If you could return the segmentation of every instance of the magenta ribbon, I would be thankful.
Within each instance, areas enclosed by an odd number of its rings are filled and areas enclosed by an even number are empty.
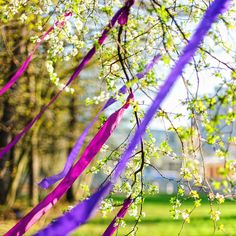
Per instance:
[[[55,27],[53,26],[51,26],[44,34],[40,39],[40,41],[36,44],[31,53],[30,53],[28,57],[17,71],[7,83],[1,90],[0,88],[0,96],[2,95],[17,81],[27,68],[31,60],[33,55],[45,38]],[[58,27],[61,28],[65,25],[65,21],[70,17],[71,17],[72,13],[70,12],[68,12],[64,14],[64,18],[62,21],[58,21],[54,24]]]
[[[126,199],[123,204],[121,209],[120,210],[114,218],[103,234],[102,236],[110,236],[114,234],[114,233],[117,229],[119,225],[117,223],[118,220],[124,218],[124,217],[126,214],[129,208],[129,207],[133,202],[133,201],[130,197]]]
[[[126,103],[118,110],[109,117],[95,136],[91,141],[83,153],[80,159],[76,163],[70,170],[66,176],[54,190],[49,194],[35,207],[24,217],[11,229],[4,235],[10,236],[13,235],[22,235],[43,215],[60,199],[71,186],[75,180],[79,177],[86,167],[88,166],[115,129],[119,123],[123,116],[124,111],[129,107],[130,102],[133,98],[133,94],[130,94],[127,99]]]
[[[92,215],[97,209],[100,203],[111,191],[113,186],[117,181],[119,177],[125,169],[134,149],[144,134],[149,123],[152,119],[159,108],[161,103],[175,83],[185,67],[189,62],[198,48],[200,44],[211,27],[211,26],[216,20],[219,14],[221,14],[227,7],[230,1],[231,0],[215,0],[206,11],[203,18],[192,37],[184,49],[180,57],[171,71],[163,85],[161,87],[156,97],[145,115],[143,120],[140,125],[136,130],[134,135],[129,144],[128,147],[122,156],[110,180],[103,187],[93,194],[90,198],[83,201],[73,208],[73,210],[60,217],[56,222],[49,225],[44,229],[38,232],[36,235],[46,235],[55,236],[66,235],[73,230],[81,225],[86,223]]]
[[[30,121],[23,130],[14,137],[13,140],[0,150],[0,158],[5,154],[20,140],[22,136],[28,132],[28,131],[34,124],[43,114],[50,106],[50,105],[54,103],[60,95],[71,83],[88,63],[96,52],[96,45],[94,45],[92,49],[88,52],[77,68],[68,81],[64,87],[60,90],[57,93],[50,101],[48,104],[43,107],[33,120]],[[107,37],[109,32],[114,26],[117,21],[120,21],[123,25],[124,21],[123,19],[125,14],[128,14],[129,11],[127,11],[132,5],[134,2],[134,0],[128,0],[123,7],[118,10],[104,30],[101,36],[98,41],[98,44],[101,46]],[[120,16],[122,16],[122,20],[120,20]]]
[[[89,131],[93,125],[97,120],[99,116],[103,111],[117,101],[116,100],[116,99],[111,97],[105,104],[96,116],[86,128],[78,139],[76,143],[72,149],[68,157],[65,165],[63,169],[59,174],[44,178],[39,184],[39,186],[46,189],[52,185],[66,176],[73,164],[80,151],[86,137]],[[137,74],[136,76],[138,79],[142,79],[153,67],[157,61],[161,58],[160,54],[154,56],[152,60],[147,64],[142,72]],[[119,89],[119,93],[121,94],[125,94],[127,90],[126,86],[125,85]]]

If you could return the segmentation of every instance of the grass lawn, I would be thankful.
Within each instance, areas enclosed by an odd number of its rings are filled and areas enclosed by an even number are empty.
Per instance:
[[[142,236],[150,235],[153,236],[171,236],[178,235],[181,228],[182,222],[181,220],[172,220],[169,212],[170,208],[169,202],[170,196],[160,196],[155,198],[149,196],[145,201],[144,206],[144,210],[146,214],[139,225],[137,234],[135,235]],[[182,231],[181,235],[186,236],[204,236],[213,235],[213,224],[209,217],[209,213],[210,209],[208,201],[203,201],[202,206],[196,209],[192,215],[190,223],[185,225]],[[227,201],[220,207],[220,211],[222,212],[219,224],[224,224],[224,232],[220,231],[215,232],[215,236],[224,235],[236,235],[236,202],[231,201]],[[112,215],[110,215],[106,218],[102,218],[97,216],[91,220],[88,224],[83,226],[72,234],[74,236],[97,236],[102,234],[112,219]],[[44,226],[53,218],[61,214],[61,206],[57,206],[57,208],[53,209],[50,214],[48,214],[39,221],[26,235],[31,235]],[[124,235],[130,231],[134,223],[134,218],[127,216],[125,219],[127,225],[126,228],[120,228],[117,235]],[[15,223],[12,219],[7,221],[0,221],[0,236]],[[192,204],[187,202],[184,208],[191,208]],[[64,209],[66,208],[64,204]]]

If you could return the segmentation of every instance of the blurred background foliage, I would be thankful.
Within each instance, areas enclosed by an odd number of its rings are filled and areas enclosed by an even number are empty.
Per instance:
[[[66,200],[72,202],[83,199],[111,173],[127,143],[127,138],[137,125],[134,114],[136,111],[139,119],[143,117],[147,108],[181,52],[206,9],[212,1],[174,0],[137,1],[131,12],[128,25],[121,28],[117,26],[112,30],[105,44],[97,49],[97,55],[86,67],[69,89],[51,106],[34,126],[11,151],[0,160],[0,196],[1,218],[6,221],[13,218],[20,218],[30,205],[34,205],[48,193],[39,189],[37,183],[44,177],[56,173],[62,169],[68,154],[82,131],[96,114],[103,102],[123,84],[134,89],[136,96],[136,102],[133,106],[133,111],[127,114],[120,126],[91,166],[67,193]],[[153,194],[157,199],[147,205],[147,213],[151,218],[150,223],[163,221],[167,222],[167,214],[177,220],[178,231],[193,215],[193,225],[204,225],[206,218],[212,223],[212,229],[205,228],[206,235],[216,231],[220,234],[227,233],[218,222],[220,213],[219,209],[225,198],[235,199],[236,184],[236,104],[235,37],[236,9],[233,1],[230,10],[219,19],[218,23],[213,26],[201,47],[183,74],[180,82],[169,96],[169,100],[157,114],[144,139],[145,164],[141,159],[139,150],[130,162],[124,175],[111,194],[138,197],[129,213],[133,227],[143,217],[142,199],[148,194]],[[0,98],[0,147],[4,147],[40,110],[66,82],[85,54],[97,40],[101,31],[113,14],[124,2],[117,0],[106,1],[88,0],[31,0],[0,0],[0,87],[3,87],[20,66],[44,32],[55,22],[63,19],[64,12],[72,10],[73,16],[62,29],[56,28],[37,50],[27,70],[10,90]],[[143,80],[138,81],[134,75],[142,70],[149,59],[158,53],[162,55],[160,62]],[[115,204],[110,196],[103,203],[100,211],[110,214],[114,209]],[[86,145],[107,117],[107,112],[93,128],[86,140]],[[177,231],[169,229],[169,223],[161,226],[160,235],[169,235]],[[184,235],[205,235],[187,227]],[[67,209],[67,203],[55,209],[57,216]],[[221,212],[227,215],[227,207],[233,209],[233,204],[227,201]],[[127,81],[121,62],[119,52],[131,81]],[[83,235],[96,235],[101,229],[91,232],[91,226]],[[176,192],[172,199],[167,195],[157,197],[159,191],[171,194]],[[54,218],[53,212],[42,224],[46,224]],[[147,235],[149,228],[144,224],[146,228],[139,235]],[[158,205],[163,207],[161,212],[152,210]],[[230,210],[229,223],[236,217]],[[233,235],[235,229],[230,226],[228,235]],[[154,214],[163,215],[164,220],[154,216]],[[153,234],[158,230],[153,223]],[[197,214],[201,215],[200,220],[194,218]],[[140,166],[144,166],[136,176]],[[122,103],[125,97],[119,97]],[[101,223],[95,219],[95,225]],[[136,228],[131,229],[136,232]]]

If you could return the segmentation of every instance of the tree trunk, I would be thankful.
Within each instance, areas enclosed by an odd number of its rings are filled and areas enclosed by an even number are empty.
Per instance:
[[[7,197],[7,202],[9,206],[13,206],[14,203],[16,198],[17,192],[22,176],[22,175],[26,170],[26,168],[28,160],[28,156],[26,155],[25,154],[25,150],[23,150],[19,161],[17,165],[16,173],[13,179],[10,187],[9,190]]]
[[[11,149],[11,151],[5,155],[0,159],[0,204],[5,204],[9,188],[9,186],[11,182],[12,171],[14,163],[14,149]],[[0,148],[4,147],[8,144],[11,139],[11,130],[12,124],[11,119],[13,115],[14,108],[9,102],[9,97],[7,96],[3,97],[3,101],[2,106],[3,110],[2,112],[3,114],[0,121],[1,124],[0,129]],[[12,60],[11,68],[10,71],[15,71],[16,67]],[[4,82],[6,83],[10,78],[9,78]]]
[[[68,156],[73,146],[73,134],[76,124],[76,112],[75,101],[75,97],[73,96],[72,95],[69,107],[69,113],[70,117],[69,128],[70,134],[69,139],[69,141]],[[71,188],[67,191],[66,198],[67,201],[72,202],[76,199],[75,198],[73,190],[73,186],[71,186]]]
[[[17,25],[12,26],[8,26],[2,29],[2,36],[4,43],[3,51],[4,49],[8,52],[6,55],[6,63],[10,65],[9,69],[2,68],[6,73],[3,72],[2,75],[7,74],[12,74],[7,78],[1,78],[4,82],[3,85],[7,83],[16,71],[19,65],[16,65],[17,60],[20,57],[24,57],[26,50],[25,44],[21,42],[26,31],[21,29],[20,32]],[[11,104],[10,97],[6,93],[2,97],[2,102],[1,106],[2,110],[2,116],[0,120],[0,148],[6,146],[14,135],[12,132],[13,127],[15,127],[13,118],[15,114],[15,104]],[[13,173],[15,159],[14,148],[12,148],[10,152],[0,159],[0,204],[6,204],[8,193],[10,189],[14,176],[14,171]],[[11,90],[11,97],[13,94],[15,89],[15,85]],[[9,62],[9,52],[12,57]],[[13,41],[14,39],[14,44],[8,43]]]
[[[30,203],[31,205],[35,205],[38,203],[39,197],[38,185],[37,184],[39,181],[39,171],[40,163],[39,165],[38,147],[38,143],[37,132],[34,131],[32,137],[31,148],[29,166],[29,183]]]
[[[29,166],[29,183],[30,203],[31,205],[35,205],[38,203],[39,199],[39,188],[37,184],[39,181],[40,163],[39,159],[38,140],[38,135],[42,120],[35,124],[33,131],[32,129],[31,148]],[[35,105],[35,93],[36,95],[35,86],[35,77],[33,76],[29,76],[28,87],[30,95],[29,106],[30,109],[34,107]]]

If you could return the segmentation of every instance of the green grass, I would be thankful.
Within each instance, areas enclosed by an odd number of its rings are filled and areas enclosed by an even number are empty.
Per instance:
[[[173,220],[169,212],[170,208],[169,200],[171,196],[161,196],[158,198],[149,198],[145,200],[144,206],[144,210],[146,214],[146,217],[142,219],[141,223],[139,225],[137,235],[140,236],[144,236],[148,235],[155,236],[172,236],[177,235],[180,231],[183,221],[181,220]],[[192,215],[190,223],[184,225],[181,235],[188,236],[204,236],[213,235],[213,231],[214,229],[213,224],[209,217],[209,213],[210,209],[209,203],[203,199],[202,206],[196,209]],[[224,232],[220,231],[216,231],[215,234],[216,236],[225,235],[236,235],[236,226],[235,222],[236,218],[236,203],[228,201],[225,204],[221,205],[220,210],[222,212],[221,219],[218,223],[220,224],[224,224],[225,229]],[[79,230],[71,235],[76,236],[93,236],[102,235],[106,227],[110,222],[111,218],[102,219],[98,218],[94,219],[87,225],[82,226],[80,230]],[[125,218],[127,226],[125,229],[120,228],[117,235],[125,235],[131,230],[134,223],[134,219],[129,216]],[[189,201],[187,201],[184,207],[189,209],[192,207],[192,203]]]
[[[171,236],[178,235],[182,224],[182,220],[172,220],[169,212],[170,208],[169,200],[171,196],[160,196],[156,198],[148,197],[145,201],[144,206],[144,210],[147,216],[143,218],[138,227],[138,231],[136,235],[141,236],[151,235],[152,236]],[[209,217],[209,213],[210,209],[209,204],[206,200],[203,200],[202,206],[201,206],[195,210],[191,217],[191,221],[189,224],[185,224],[183,229],[181,235],[186,236],[204,236],[213,235],[213,224]],[[221,212],[222,212],[219,224],[224,224],[225,230],[224,232],[216,230],[215,234],[216,236],[225,235],[236,235],[236,202],[228,201],[219,207]],[[97,236],[102,234],[112,219],[112,215],[110,215],[106,218],[103,218],[99,215],[92,219],[88,224],[83,226],[72,234],[74,236]],[[39,229],[47,225],[50,220],[60,214],[62,209],[58,206],[54,210],[33,227],[26,235],[31,235]],[[125,219],[127,225],[126,228],[120,228],[117,235],[124,235],[131,230],[135,220],[128,215]],[[14,224],[14,221],[9,221],[0,221],[0,235],[1,235]],[[184,207],[190,209],[192,206],[191,202],[186,202]]]

